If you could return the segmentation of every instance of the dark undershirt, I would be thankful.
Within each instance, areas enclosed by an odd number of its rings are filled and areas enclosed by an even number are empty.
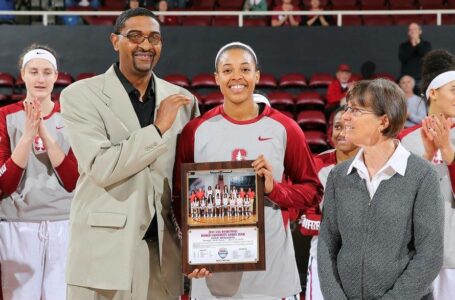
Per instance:
[[[143,128],[149,125],[153,124],[154,119],[155,101],[155,91],[153,78],[152,76],[150,80],[146,91],[141,102],[140,99],[140,93],[128,80],[121,72],[119,68],[119,64],[118,62],[113,66],[117,76],[125,89],[129,97],[138,119],[140,124],[141,128]],[[144,236],[144,240],[157,240],[158,238],[157,220],[156,213],[148,228]],[[161,135],[160,130],[155,126],[159,134]]]

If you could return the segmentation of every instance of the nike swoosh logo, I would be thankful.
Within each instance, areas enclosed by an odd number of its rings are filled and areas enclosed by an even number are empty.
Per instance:
[[[265,141],[273,139],[271,138],[267,138],[259,136],[258,139],[258,141]]]
[[[38,52],[37,50],[36,54],[41,55],[42,54],[46,54],[43,52]]]
[[[56,126],[56,129],[59,130],[65,127],[63,126]]]

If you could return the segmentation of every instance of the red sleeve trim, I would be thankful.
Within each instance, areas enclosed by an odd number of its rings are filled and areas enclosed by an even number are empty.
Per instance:
[[[15,192],[21,180],[25,170],[20,167],[10,158],[0,167],[0,191],[6,195],[10,195]]]
[[[68,192],[72,192],[75,188],[79,175],[78,170],[78,166],[77,161],[71,149],[70,149],[68,153],[65,157],[61,164],[55,168],[56,173],[60,180],[63,186]]]
[[[286,130],[287,139],[286,150],[284,160],[284,176],[288,177],[293,184],[285,183],[276,183],[273,190],[268,197],[282,207],[291,207],[299,209],[306,209],[310,207],[318,205],[321,201],[323,189],[318,178],[315,165],[304,134],[296,122],[275,110],[271,109],[270,117],[282,124]]]
[[[16,190],[21,180],[25,170],[18,166],[11,158],[11,151],[10,138],[8,132],[7,115],[15,113],[19,111],[23,110],[23,102],[18,102],[13,104],[6,106],[0,109],[0,190],[3,194],[10,195]]]

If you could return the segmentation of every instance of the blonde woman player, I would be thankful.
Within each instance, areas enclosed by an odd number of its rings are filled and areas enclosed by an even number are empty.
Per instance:
[[[0,199],[0,262],[2,270],[2,285],[4,299],[12,300],[35,299],[66,299],[65,267],[67,254],[70,207],[74,189],[78,178],[77,163],[69,144],[66,130],[61,117],[59,103],[52,101],[51,94],[58,75],[55,52],[48,47],[34,44],[28,48],[20,58],[20,71],[26,87],[26,96],[24,100],[1,108],[0,113],[0,189],[2,193]]]

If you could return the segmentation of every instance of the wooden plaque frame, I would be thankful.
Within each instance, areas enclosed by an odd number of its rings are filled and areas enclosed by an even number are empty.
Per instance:
[[[181,178],[182,216],[182,267],[185,274],[191,273],[195,269],[205,268],[211,272],[238,271],[252,271],[265,270],[264,204],[264,179],[256,175],[251,165],[253,161],[229,161],[227,162],[193,163],[182,164]],[[206,213],[202,216],[197,217],[197,209],[193,209],[190,188],[206,182],[213,182],[212,187],[218,182],[222,178],[224,186],[220,187],[222,200],[225,185],[229,185],[229,189],[234,188],[232,182],[254,182],[254,187],[249,186],[255,194],[249,209],[242,210],[243,216],[235,216],[221,215],[220,211],[215,208],[214,198],[212,198],[213,208],[211,217]],[[224,182],[225,177],[232,181]],[[221,203],[221,210],[225,209]],[[217,192],[212,188],[213,193]]]

